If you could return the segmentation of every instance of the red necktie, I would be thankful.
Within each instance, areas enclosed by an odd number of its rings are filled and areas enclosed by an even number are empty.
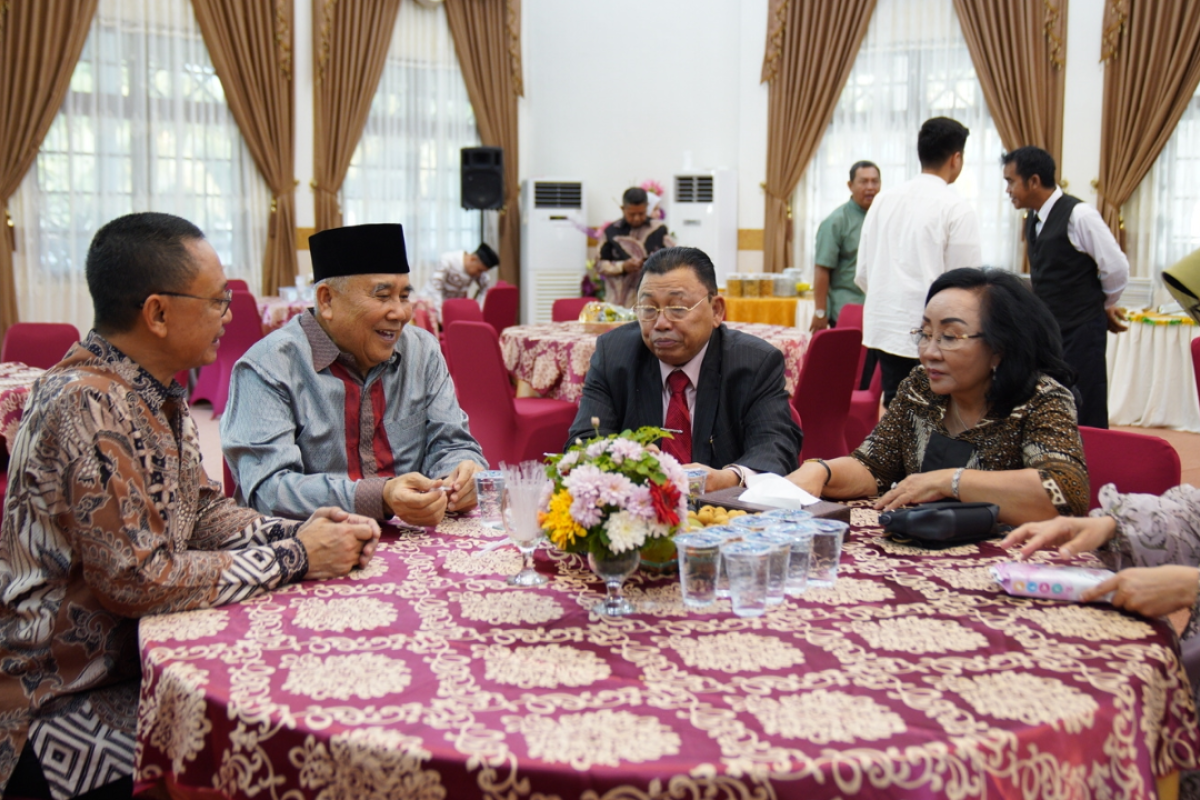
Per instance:
[[[676,431],[671,439],[663,439],[660,446],[663,451],[673,456],[682,464],[692,463],[691,423],[686,394],[687,388],[691,385],[691,381],[683,371],[678,369],[669,374],[667,379],[670,395],[664,427]]]

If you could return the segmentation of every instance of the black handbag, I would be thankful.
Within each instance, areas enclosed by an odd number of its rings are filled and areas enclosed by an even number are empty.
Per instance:
[[[894,542],[930,549],[941,549],[980,541],[997,537],[1011,530],[1010,526],[998,524],[999,507],[993,503],[948,501],[922,504],[911,508],[893,510],[880,514],[879,520]]]

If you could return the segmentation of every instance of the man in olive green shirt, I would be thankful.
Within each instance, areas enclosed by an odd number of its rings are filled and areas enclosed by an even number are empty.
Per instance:
[[[860,233],[866,214],[881,186],[879,167],[869,161],[858,161],[851,168],[848,186],[851,191],[851,199],[831,213],[819,226],[816,237],[814,280],[813,284],[815,309],[810,329],[814,333],[836,323],[841,307],[848,303],[864,303],[865,295],[855,283],[855,276]]]

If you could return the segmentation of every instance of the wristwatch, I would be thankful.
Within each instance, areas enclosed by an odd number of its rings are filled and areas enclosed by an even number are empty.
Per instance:
[[[816,309],[814,312],[814,316],[819,319],[823,319],[826,317],[827,313],[825,309]]]

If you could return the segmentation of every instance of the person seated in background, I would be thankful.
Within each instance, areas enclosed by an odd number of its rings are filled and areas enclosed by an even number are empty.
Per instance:
[[[608,303],[627,307],[633,303],[640,278],[640,272],[647,257],[664,248],[674,246],[665,224],[660,220],[651,218],[648,210],[649,200],[646,190],[633,186],[623,193],[622,219],[611,223],[604,230],[604,240],[600,246],[596,269],[603,277],[605,284],[605,299]]]
[[[325,230],[310,237],[317,305],[255,344],[234,367],[227,409],[220,422],[223,451],[237,484],[237,496],[263,512],[298,518],[321,506],[340,505],[372,519],[399,518],[414,525],[438,525],[446,511],[468,510],[475,505],[473,473],[488,467],[480,446],[470,434],[437,340],[427,331],[407,324],[412,316],[407,260],[402,225],[376,224]]]
[[[470,297],[479,301],[491,286],[490,269],[499,265],[499,259],[493,248],[482,242],[473,254],[462,251],[453,251],[441,254],[438,266],[429,280],[416,294],[413,305],[414,309],[424,309],[436,329],[441,328],[441,309],[445,300]]]
[[[828,461],[808,460],[788,478],[815,496],[843,499],[880,495],[874,507],[880,510],[950,498],[994,503],[999,506],[1001,522],[1016,524],[1086,511],[1090,487],[1071,394],[1064,386],[1071,377],[1062,357],[1056,324],[1047,307],[1006,270],[959,268],[940,275],[929,288],[921,327],[911,332],[922,362],[901,382],[896,398],[872,433],[852,455]]]
[[[585,379],[579,411],[569,431],[568,446],[576,440],[646,426],[663,426],[675,434],[660,443],[660,448],[688,466],[708,469],[708,492],[743,484],[753,471],[783,474],[795,468],[803,437],[790,414],[782,352],[763,340],[723,326],[724,298],[718,294],[714,264],[704,252],[694,248],[678,247],[659,250],[648,258],[641,272],[635,312],[639,321],[616,328],[599,338]]]
[[[176,372],[213,363],[232,299],[219,258],[198,227],[176,216],[141,212],[112,220],[96,233],[86,257],[86,276],[95,309],[94,330],[34,384],[11,453],[7,502],[0,535],[0,689],[0,787],[8,797],[127,796],[131,795],[140,677],[137,618],[145,615],[207,608],[239,601],[296,580],[336,577],[370,561],[380,531],[376,522],[333,508],[318,508],[304,524],[267,517],[227,500],[201,464],[199,437]]]

